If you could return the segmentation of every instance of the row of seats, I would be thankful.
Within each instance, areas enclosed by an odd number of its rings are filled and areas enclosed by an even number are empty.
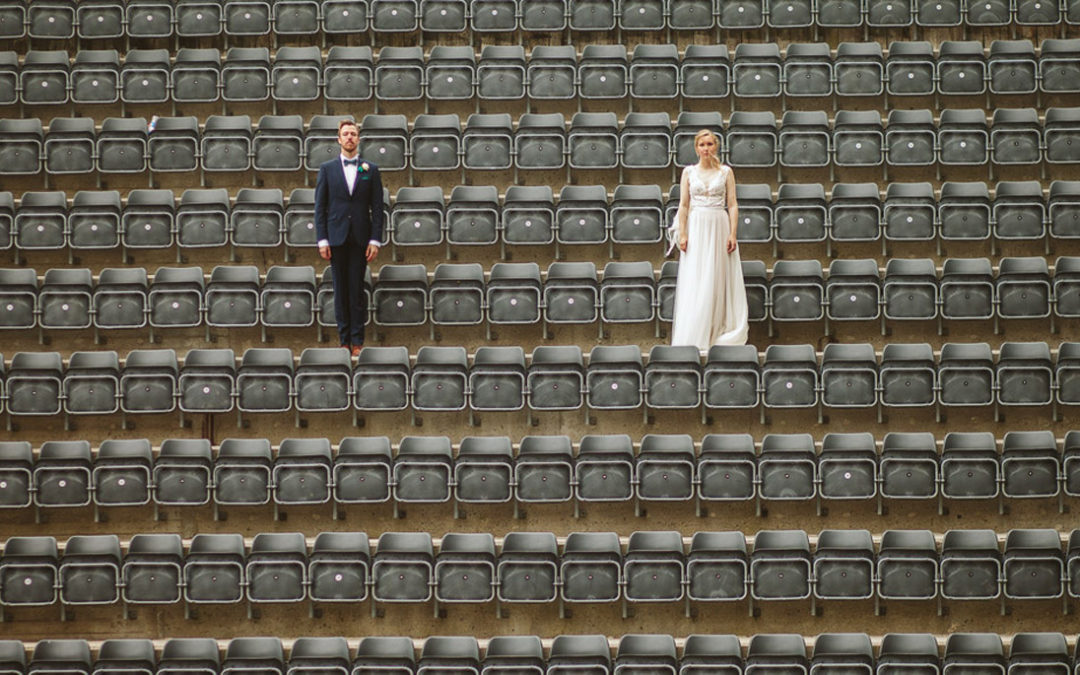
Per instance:
[[[721,140],[720,157],[734,168],[796,167],[961,166],[1032,164],[1074,164],[1079,162],[1080,108],[1048,108],[1042,120],[1036,109],[996,109],[989,123],[983,109],[944,109],[936,121],[931,110],[891,110],[884,125],[878,111],[841,110],[831,120],[825,111],[786,111],[779,126],[774,112],[733,112],[724,131],[720,113],[681,113],[674,129],[667,113],[631,112],[620,122],[614,112],[578,112],[568,126],[562,113],[524,113],[515,124],[510,114],[470,114],[463,130],[458,114],[417,114],[410,129],[405,115],[366,115],[360,125],[359,153],[387,171],[412,170],[598,169],[662,169],[694,163],[693,136],[702,128],[712,129]],[[336,117],[315,116],[306,132],[301,115],[265,115],[253,129],[249,116],[209,116],[201,129],[197,117],[161,117],[149,133],[142,118],[107,118],[98,131],[92,118],[53,118],[46,133],[39,118],[0,120],[2,175],[105,173],[208,171],[212,172],[313,170],[338,154]]]
[[[760,28],[839,28],[863,26],[884,29],[916,25],[922,27],[953,26],[988,27],[1015,24],[1023,26],[1080,25],[1080,8],[1074,2],[992,1],[973,4],[954,2],[863,0],[743,0],[731,3],[714,0],[457,0],[220,0],[168,3],[155,0],[121,0],[76,4],[75,0],[54,0],[43,6],[22,0],[0,2],[0,40],[27,36],[40,39],[94,39],[240,36],[333,34],[411,32],[418,30],[447,33],[605,31],[710,30],[714,28],[741,30]]]
[[[101,642],[94,656],[86,640],[42,640],[32,646],[15,641],[0,642],[5,669],[16,675],[28,673],[88,675],[96,669],[138,668],[145,672],[170,675],[195,669],[214,675],[220,672],[250,673],[257,670],[272,675],[294,675],[326,668],[355,675],[386,671],[403,675],[451,668],[466,675],[508,675],[525,671],[554,675],[585,670],[605,675],[617,670],[628,675],[642,675],[660,670],[681,675],[708,672],[726,675],[760,675],[764,673],[894,672],[937,673],[943,664],[952,672],[1067,673],[1080,662],[1071,655],[1066,637],[1060,633],[1017,633],[1006,640],[994,633],[954,633],[944,638],[943,659],[936,635],[889,633],[877,640],[860,633],[823,633],[812,639],[792,634],[756,634],[746,639],[745,651],[738,636],[694,634],[679,640],[664,634],[630,634],[620,637],[612,659],[611,640],[601,635],[558,635],[548,642],[535,635],[498,636],[479,641],[474,637],[429,636],[419,648],[410,637],[363,637],[353,649],[345,637],[304,637],[291,642],[287,657],[282,640],[275,637],[237,637],[223,645],[209,638],[169,638],[157,654],[151,640],[113,639]]]
[[[931,183],[889,182],[883,197],[877,183],[836,183],[828,193],[821,183],[781,183],[775,195],[769,184],[739,183],[736,188],[739,208],[738,238],[742,243],[826,242],[831,243],[852,242],[955,241],[1070,240],[1080,238],[1080,181],[1052,181],[1046,194],[1038,181],[1000,181],[992,188],[981,182],[945,182],[937,193]],[[171,190],[131,190],[123,200],[119,191],[77,191],[70,200],[65,192],[25,192],[17,202],[10,192],[0,192],[0,249],[32,250],[141,249],[224,247],[315,247],[314,189],[295,188],[285,201],[280,189],[240,188],[232,199],[227,189],[189,188],[177,199]],[[402,247],[446,245],[648,244],[662,241],[664,229],[674,222],[679,202],[679,185],[672,186],[666,199],[658,185],[619,185],[610,194],[603,185],[564,185],[557,196],[548,185],[511,185],[501,197],[496,186],[458,185],[446,196],[438,186],[400,188],[393,198],[385,188],[383,243]]]
[[[67,50],[28,50],[20,66],[16,51],[0,52],[0,104],[85,104],[242,101],[386,100],[551,99],[674,98],[774,97],[879,96],[886,92],[896,96],[1007,94],[1063,94],[1080,92],[1079,40],[1046,39],[1037,51],[1031,40],[992,41],[987,52],[979,41],[943,41],[936,52],[929,42],[891,42],[886,55],[879,42],[841,42],[834,52],[828,43],[792,43],[782,51],[777,43],[739,43],[731,56],[726,45],[689,45],[681,56],[676,44],[639,44],[629,56],[625,45],[586,45],[579,55],[574,45],[535,46],[527,57],[523,46],[487,45],[478,57],[471,46],[435,46],[426,54],[422,47],[331,47],[324,56],[319,47],[281,47],[272,55],[267,48],[233,47],[223,55],[216,49],[181,48],[173,58],[168,50],[130,50],[121,58],[117,50],[79,50],[72,61]]]
[[[329,532],[316,536],[310,553],[303,533],[259,533],[247,548],[241,534],[196,534],[185,549],[176,534],[139,534],[130,539],[126,556],[116,535],[80,535],[69,538],[61,556],[53,536],[9,537],[0,560],[0,598],[7,606],[132,603],[274,603],[311,601],[438,602],[456,603],[509,602],[644,602],[833,599],[1039,600],[1080,596],[1080,530],[1073,531],[1063,552],[1060,533],[1051,529],[1012,529],[1005,537],[1004,551],[993,530],[948,530],[939,549],[930,530],[890,530],[881,535],[879,551],[866,530],[822,530],[813,548],[804,530],[757,531],[750,552],[742,532],[695,532],[687,550],[681,533],[673,531],[639,531],[631,534],[625,549],[615,532],[572,532],[559,552],[553,533],[507,533],[498,554],[492,534],[446,533],[435,552],[430,533],[386,532],[379,537],[373,555],[366,533]]]
[[[1080,405],[1080,343],[1062,342],[1055,361],[1046,342],[1006,342],[996,358],[987,343],[945,343],[936,359],[929,344],[890,343],[877,355],[870,344],[828,344],[820,359],[811,345],[769,345],[761,362],[754,346],[712,347],[703,365],[695,347],[654,346],[647,366],[637,345],[602,345],[592,348],[587,364],[579,346],[538,346],[527,361],[521,347],[480,347],[470,363],[464,347],[420,347],[412,364],[406,347],[366,347],[354,366],[347,349],[307,347],[296,361],[288,348],[248,348],[237,365],[232,349],[191,349],[181,365],[173,349],[130,351],[121,365],[116,352],[74,352],[66,366],[58,352],[16,352],[0,384],[1,398],[10,416],[73,414],[150,413],[191,412],[298,412],[419,410],[424,411],[561,411],[587,408],[600,410],[726,408],[796,408],[844,408],[956,406],[960,407]]]
[[[762,261],[749,260],[742,263],[751,321],[870,321],[1023,319],[1080,317],[1080,257],[1059,257],[1052,276],[1044,258],[1003,258],[996,272],[987,258],[946,258],[940,276],[931,259],[890,258],[883,275],[873,259],[837,259],[824,271],[818,260],[778,260],[768,273]],[[207,277],[200,267],[159,267],[150,279],[144,268],[105,268],[95,280],[89,269],[50,268],[40,281],[32,268],[0,269],[0,329],[122,329],[208,326],[214,328],[335,326],[332,277],[327,267],[318,281],[313,267],[272,266],[263,277],[256,266],[215,266]],[[486,276],[481,264],[438,264],[430,278],[424,265],[383,265],[373,281],[369,270],[365,285],[371,322],[385,326],[570,323],[628,323],[672,320],[679,262],[669,261],[660,269],[658,280],[650,262],[607,262],[600,277],[593,262],[554,262],[543,275],[537,263],[496,263]]]
[[[45,441],[35,455],[27,441],[0,442],[0,508],[155,505],[154,507],[325,504],[454,502],[459,504],[626,501],[692,501],[903,499],[907,500],[1080,497],[1080,431],[1073,430],[1059,444],[1050,431],[1007,432],[999,445],[990,432],[948,432],[940,445],[929,432],[888,432],[878,443],[870,433],[826,433],[818,444],[809,434],[765,434],[758,444],[749,434],[706,434],[698,444],[690,435],[648,434],[636,444],[626,435],[584,435],[576,447],[568,436],[526,436],[513,445],[508,437],[465,437],[455,449],[447,437],[404,436],[394,452],[387,437],[345,437],[333,450],[327,438],[285,439],[273,450],[268,439],[224,439],[214,453],[207,439],[165,439],[155,452],[148,440],[104,440],[93,455],[88,441]]]

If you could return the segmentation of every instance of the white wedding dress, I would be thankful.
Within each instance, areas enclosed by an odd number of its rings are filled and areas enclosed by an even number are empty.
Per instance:
[[[687,167],[689,191],[688,238],[687,250],[681,254],[674,305],[672,345],[692,345],[704,352],[714,345],[741,345],[746,343],[748,334],[748,308],[739,252],[727,253],[726,244],[731,230],[726,201],[726,182],[730,168],[724,165],[704,182],[697,165]]]

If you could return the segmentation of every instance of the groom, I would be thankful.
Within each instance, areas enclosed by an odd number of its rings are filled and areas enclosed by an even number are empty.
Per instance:
[[[359,129],[353,120],[344,120],[339,124],[338,139],[341,150],[340,156],[320,165],[315,192],[315,222],[320,257],[331,262],[334,291],[334,307],[341,346],[350,350],[353,356],[359,355],[363,345],[367,306],[364,285],[366,266],[378,256],[382,236],[383,220],[383,190],[378,166],[358,158]]]

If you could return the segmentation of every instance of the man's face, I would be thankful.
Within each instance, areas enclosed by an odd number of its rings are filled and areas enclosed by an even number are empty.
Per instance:
[[[356,126],[351,125],[347,125],[340,128],[338,138],[339,144],[343,152],[350,155],[357,151],[358,141],[358,130]]]

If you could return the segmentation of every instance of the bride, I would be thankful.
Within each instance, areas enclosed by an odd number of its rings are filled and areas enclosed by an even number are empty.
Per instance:
[[[695,134],[694,145],[700,162],[684,169],[681,180],[679,209],[677,214],[678,246],[682,253],[677,277],[672,334],[672,345],[693,345],[704,353],[713,345],[740,345],[746,343],[748,331],[748,309],[736,236],[738,213],[734,176],[731,168],[717,160],[718,140],[710,130],[704,129]]]

